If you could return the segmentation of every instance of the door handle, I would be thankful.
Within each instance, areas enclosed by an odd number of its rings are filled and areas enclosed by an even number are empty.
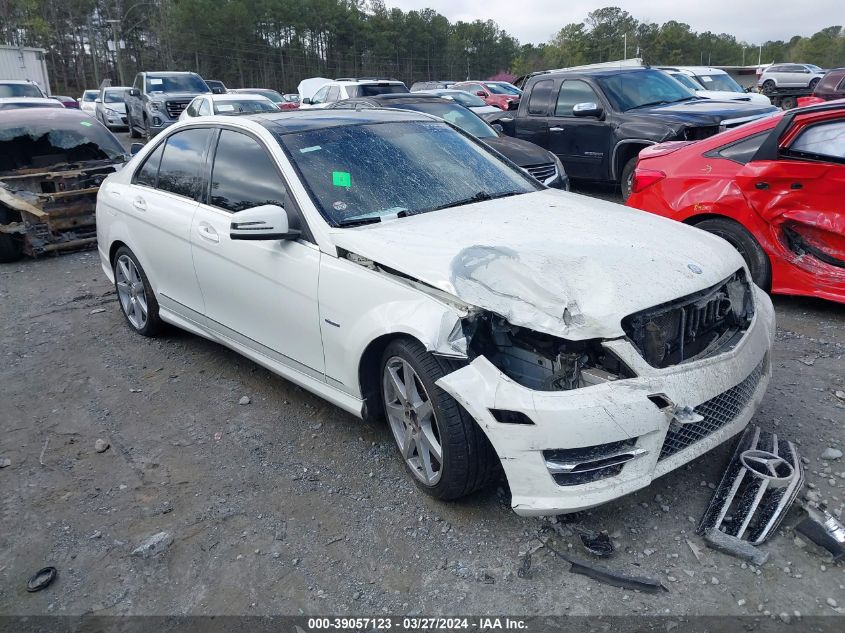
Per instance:
[[[759,190],[765,190],[769,188],[769,184],[766,182],[759,182],[755,184],[755,188]]]
[[[140,197],[136,197],[133,202],[133,207],[138,210],[142,212],[146,212],[146,203],[144,199]]]
[[[550,127],[549,130],[551,132],[563,132],[564,130],[564,128],[560,127]]]
[[[790,187],[793,190],[799,190],[803,188],[803,185],[800,183],[792,183]]]
[[[219,236],[215,229],[210,225],[205,223],[201,223],[198,228],[198,232],[201,237],[206,240],[215,243],[219,243]]]

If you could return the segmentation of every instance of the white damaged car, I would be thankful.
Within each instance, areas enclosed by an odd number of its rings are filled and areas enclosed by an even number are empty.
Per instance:
[[[223,344],[355,415],[387,420],[402,459],[420,488],[440,499],[455,499],[479,489],[504,470],[517,514],[548,515],[589,508],[637,490],[742,431],[758,408],[769,381],[775,324],[771,300],[752,283],[741,256],[723,240],[703,231],[625,207],[547,188],[482,144],[444,122],[424,114],[390,110],[330,110],[197,119],[169,127],[100,187],[97,209],[98,244],[104,272],[114,282],[122,310],[134,331],[151,337],[167,322]]]

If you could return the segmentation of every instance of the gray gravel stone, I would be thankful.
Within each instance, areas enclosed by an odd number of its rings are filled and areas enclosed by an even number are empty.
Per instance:
[[[132,555],[144,558],[150,558],[159,555],[173,543],[173,537],[167,532],[162,531],[149,537],[133,550]]]

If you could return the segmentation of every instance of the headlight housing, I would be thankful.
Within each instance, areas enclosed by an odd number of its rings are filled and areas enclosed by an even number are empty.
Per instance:
[[[163,103],[160,101],[150,101],[150,106],[152,110],[158,111],[162,111],[163,109]]]

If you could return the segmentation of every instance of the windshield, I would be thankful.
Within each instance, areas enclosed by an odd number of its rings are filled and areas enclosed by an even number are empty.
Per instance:
[[[288,102],[297,103],[298,103],[300,99],[298,94],[288,93],[290,94],[287,94],[283,95],[283,99]]]
[[[519,96],[523,93],[517,88],[508,84],[502,83],[485,83],[485,86],[492,92],[499,94],[510,94]]]
[[[681,83],[686,87],[694,91],[701,90],[703,87],[695,83],[691,78],[686,75],[682,73],[669,73],[673,78]]]
[[[122,89],[120,90],[109,90],[104,93],[104,103],[124,103],[124,90]]]
[[[642,70],[644,71],[624,72],[616,74],[598,76],[597,80],[604,90],[616,109],[623,111],[650,105],[658,105],[687,100],[695,97],[694,92],[674,80],[662,71],[654,70]]]
[[[394,107],[422,112],[436,116],[478,138],[488,138],[499,136],[486,122],[461,105],[440,102],[432,100],[432,102],[398,104]]]
[[[478,144],[439,121],[406,121],[332,127],[276,136],[288,153],[318,209],[329,222],[335,225],[351,224],[363,220],[377,221],[380,217],[419,213],[480,200],[535,191],[541,188],[520,171],[515,170]]]
[[[370,96],[375,96],[383,94],[387,94],[408,93],[408,90],[404,84],[362,84],[357,87],[358,92],[356,96],[361,96],[365,97]],[[350,90],[349,92],[352,97],[352,91]]]
[[[486,102],[478,96],[467,92],[459,91],[455,91],[442,94],[443,97],[451,99],[462,106],[467,107],[482,107],[487,106]]]
[[[44,96],[36,85],[26,83],[24,84],[4,84],[0,83],[0,98],[19,97],[35,97],[40,98]]]
[[[815,72],[822,72],[823,69],[815,65],[811,64],[807,64],[806,67],[811,70]]]
[[[708,90],[717,90],[741,93],[746,92],[733,78],[726,74],[714,74],[712,75],[699,75],[695,78]]]
[[[11,125],[0,128],[0,172],[34,167],[43,168],[64,163],[107,160],[112,161],[120,161],[124,160],[125,151],[116,138],[102,126],[94,122],[86,114],[84,120],[77,117],[48,117],[33,115],[29,123],[23,124]]]
[[[263,100],[227,100],[223,101],[215,101],[214,105],[215,113],[223,115],[233,115],[249,113],[270,112],[277,112],[278,110],[271,102]]]
[[[91,90],[87,90],[83,92],[82,100],[86,102],[94,102],[99,92]]]
[[[191,74],[184,74],[186,75],[147,76],[146,81],[146,92],[155,92],[176,93],[180,92],[191,93],[205,93],[210,91],[205,83],[199,76]]]
[[[238,91],[244,93],[256,94],[267,98],[274,103],[278,103],[284,101],[284,98],[278,92],[271,90],[267,89],[263,89],[249,90],[250,89]]]

